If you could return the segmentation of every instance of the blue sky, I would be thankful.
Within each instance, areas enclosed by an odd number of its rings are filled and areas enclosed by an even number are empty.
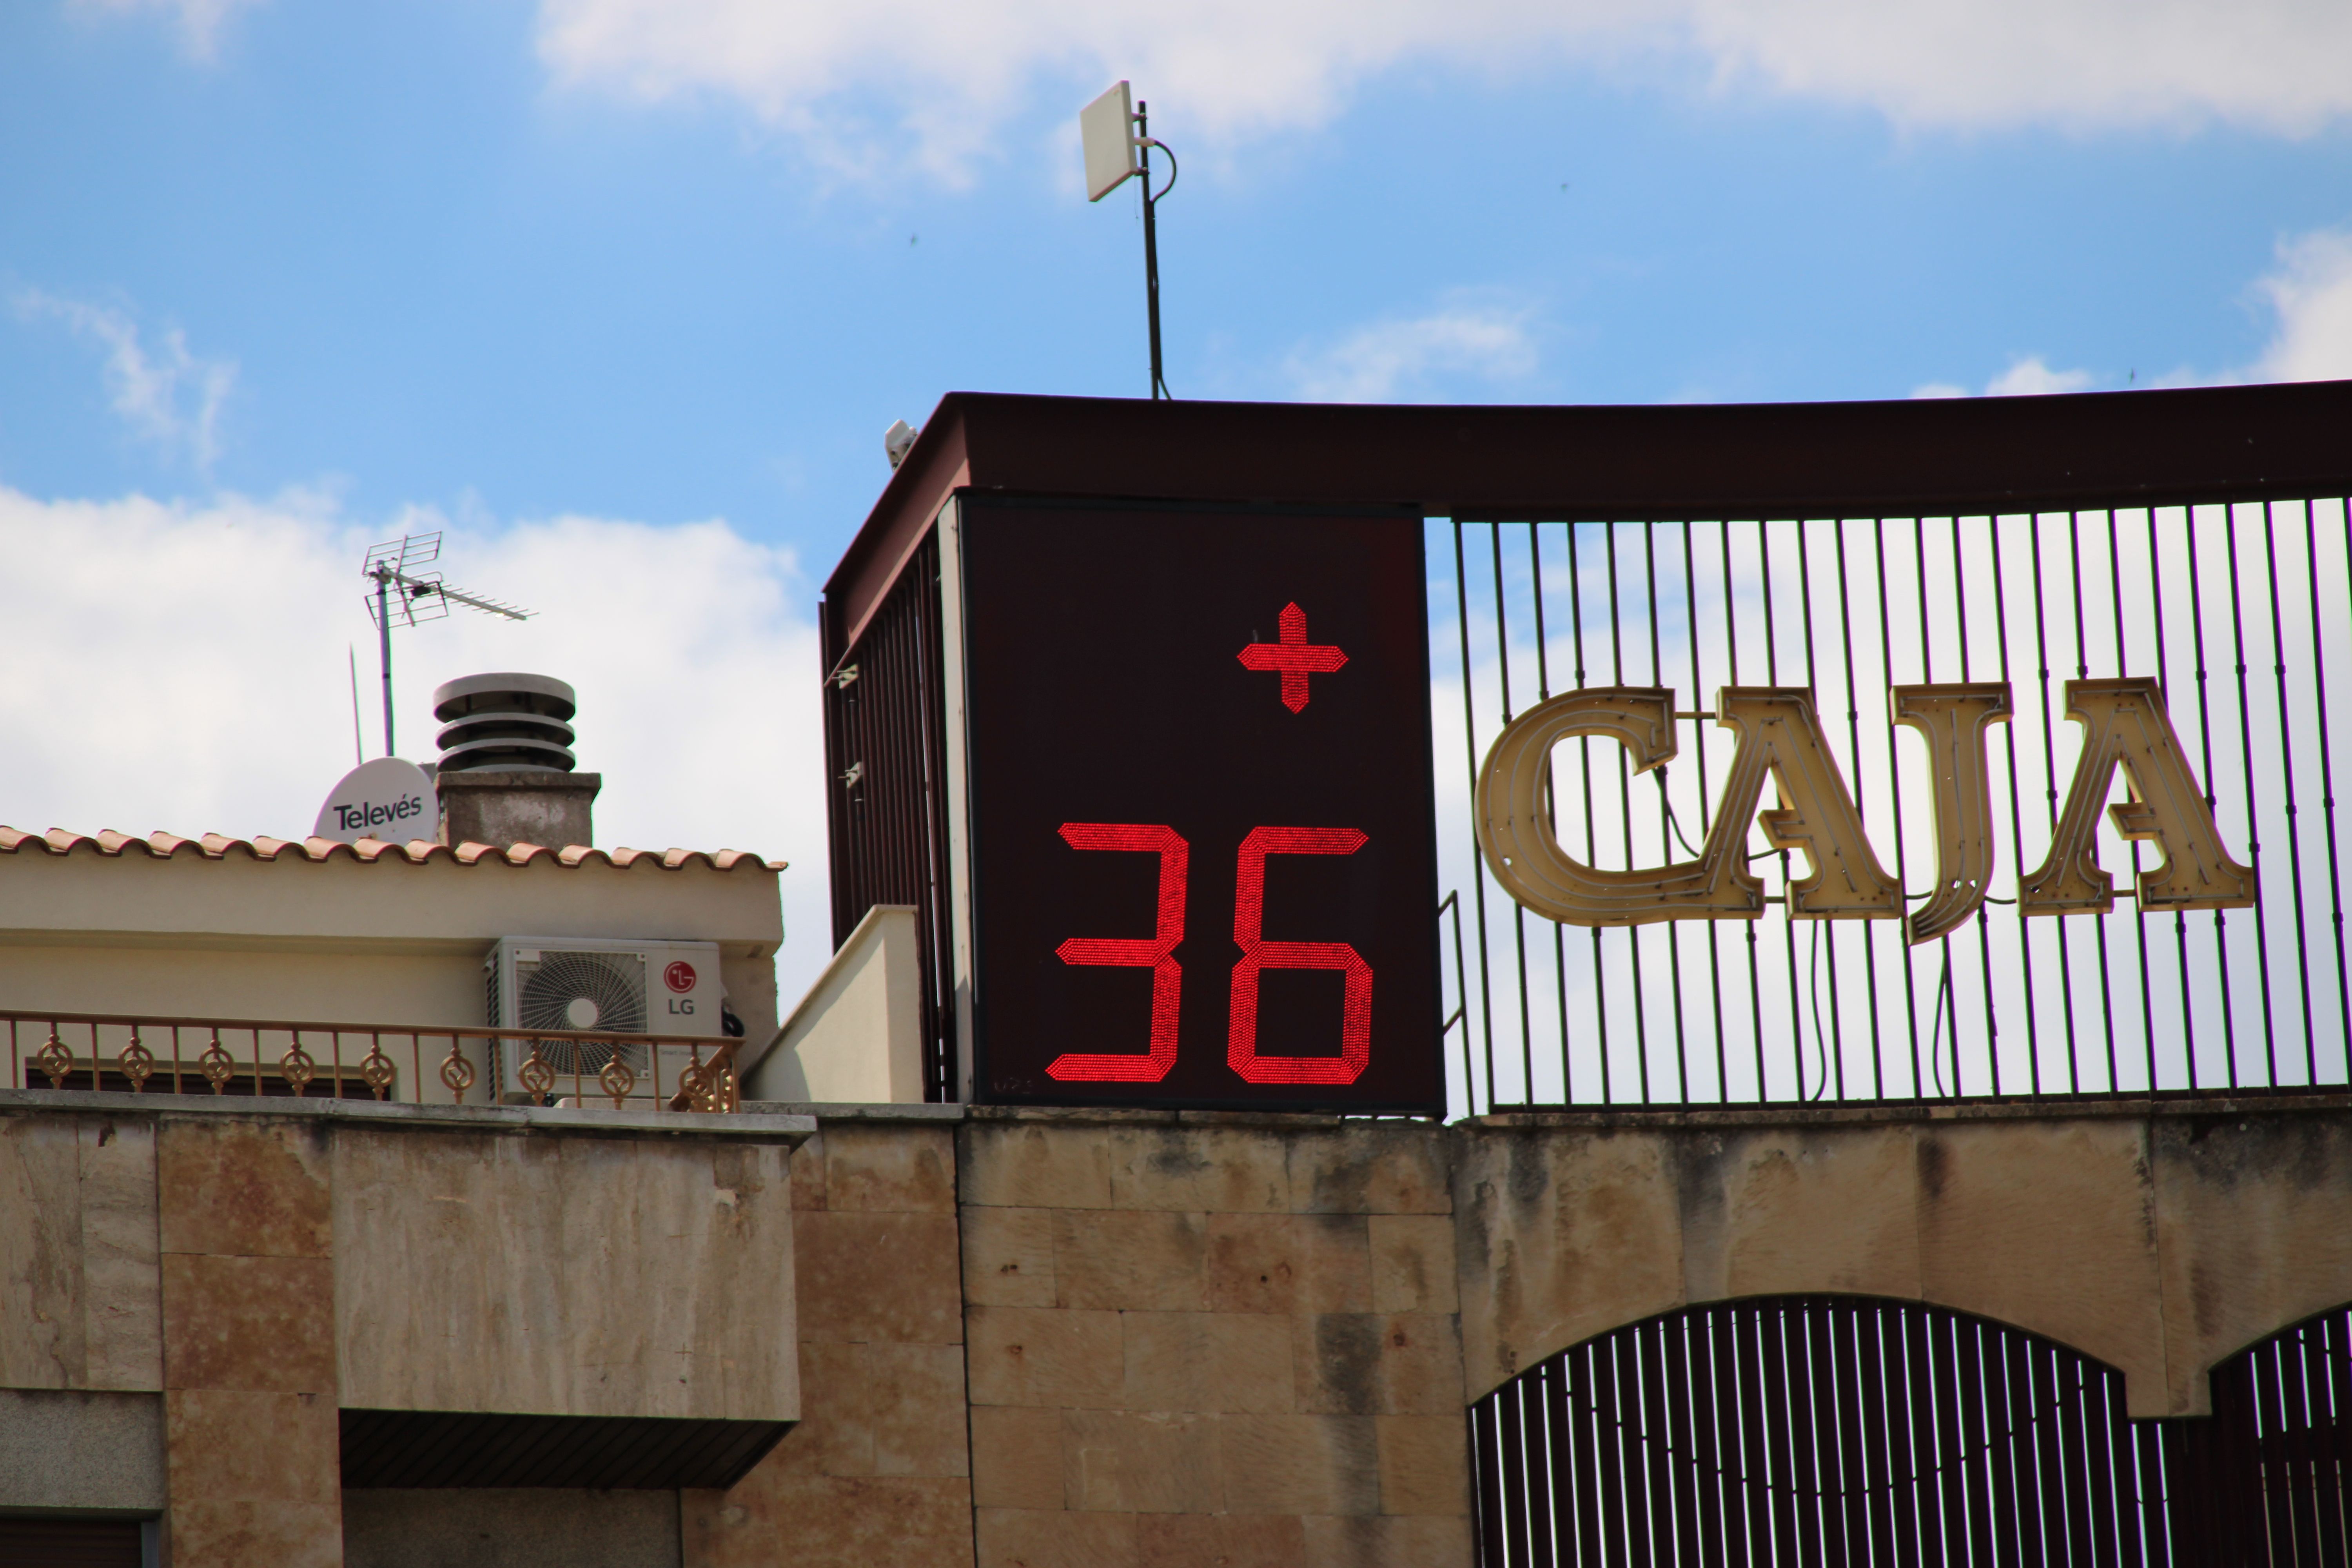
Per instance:
[[[1192,0],[1122,20],[1070,1],[899,0],[850,9],[793,0],[26,0],[0,9],[0,520],[13,556],[97,567],[81,615],[0,588],[0,609],[55,627],[50,676],[1,700],[0,821],[297,833],[350,749],[345,643],[368,637],[352,546],[412,525],[451,531],[450,579],[548,609],[530,627],[431,629],[404,649],[412,734],[425,685],[484,658],[583,673],[583,750],[641,748],[676,724],[759,705],[780,727],[727,754],[753,779],[717,790],[683,763],[599,818],[645,841],[728,839],[821,864],[806,620],[818,584],[887,476],[880,433],[955,388],[1133,395],[1145,379],[1138,209],[1127,191],[1090,208],[1078,187],[1075,110],[1114,76],[1132,76],[1185,172],[1160,215],[1170,384],[1179,396],[1573,402],[1820,399],[2352,374],[2352,8],[2293,0],[2133,6],[2119,0],[1931,0],[1853,10],[1826,0],[1409,0],[1378,10],[1322,0],[1251,6]],[[229,540],[220,569],[262,576],[269,591],[225,613],[158,568]],[[604,663],[671,627],[703,693],[687,703]],[[225,736],[192,794],[110,777],[145,743],[188,756]],[[81,716],[93,683],[129,706],[121,750],[92,752]],[[293,737],[255,743],[253,710],[272,705]]]

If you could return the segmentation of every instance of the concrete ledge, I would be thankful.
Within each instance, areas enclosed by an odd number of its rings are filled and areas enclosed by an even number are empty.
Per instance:
[[[344,1122],[373,1126],[457,1127],[472,1131],[606,1135],[656,1135],[727,1137],[796,1145],[814,1133],[817,1122],[810,1115],[742,1111],[722,1114],[660,1110],[465,1105],[241,1095],[154,1095],[81,1090],[0,1089],[0,1114],[69,1112],[195,1119],[226,1117]]]
[[[2300,1113],[2340,1113],[2352,1109],[2352,1087],[2324,1087],[2315,1090],[1970,1100],[1962,1101],[1843,1103],[1796,1102],[1675,1108],[1553,1106],[1506,1109],[1452,1123],[1455,1128],[1482,1131],[1552,1130],[1583,1127],[1613,1130],[1906,1125],[1951,1121],[2221,1117]]]
[[[819,1121],[843,1121],[952,1124],[964,1121],[968,1108],[961,1103],[887,1102],[808,1102],[746,1100],[739,1114],[781,1115],[810,1118]]]

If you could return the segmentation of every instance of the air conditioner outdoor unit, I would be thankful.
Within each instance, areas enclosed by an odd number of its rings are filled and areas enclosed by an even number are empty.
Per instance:
[[[485,959],[488,1025],[500,1028],[722,1037],[719,953],[716,942],[510,937],[499,940]],[[578,1094],[593,1105],[604,1091],[596,1079],[614,1054],[610,1044],[552,1039],[541,1042],[540,1056],[558,1075],[551,1093],[560,1098]],[[519,1075],[530,1055],[530,1041],[501,1039],[494,1042],[490,1072],[501,1101],[522,1102],[535,1099]],[[650,1101],[656,1090],[653,1061],[643,1045],[623,1044],[622,1063],[637,1076],[630,1098]],[[675,1092],[694,1052],[683,1045],[660,1047],[658,1088],[664,1099]]]

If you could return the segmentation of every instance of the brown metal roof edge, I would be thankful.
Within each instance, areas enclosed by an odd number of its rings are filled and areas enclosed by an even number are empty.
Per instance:
[[[826,584],[826,669],[845,655],[947,500],[959,489],[1087,497],[1294,504],[1420,506],[1427,515],[1507,519],[1923,515],[2339,494],[2352,489],[2352,381],[2025,397],[1683,405],[1415,405],[1187,402],[948,393]]]
[[[829,676],[863,633],[871,616],[887,595],[906,563],[919,547],[941,508],[955,490],[971,483],[961,404],[974,395],[951,393],[944,396],[826,582],[820,623],[824,674]]]

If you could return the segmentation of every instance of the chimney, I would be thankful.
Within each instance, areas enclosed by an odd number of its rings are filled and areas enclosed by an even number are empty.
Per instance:
[[[509,672],[476,675],[442,684],[434,694],[434,714],[443,726],[436,740],[441,752],[436,781],[443,814],[441,841],[454,845],[470,840],[503,847],[520,842],[556,847],[593,845],[592,803],[601,788],[601,775],[576,772],[571,721],[576,710],[575,692],[567,683],[541,675]]]

